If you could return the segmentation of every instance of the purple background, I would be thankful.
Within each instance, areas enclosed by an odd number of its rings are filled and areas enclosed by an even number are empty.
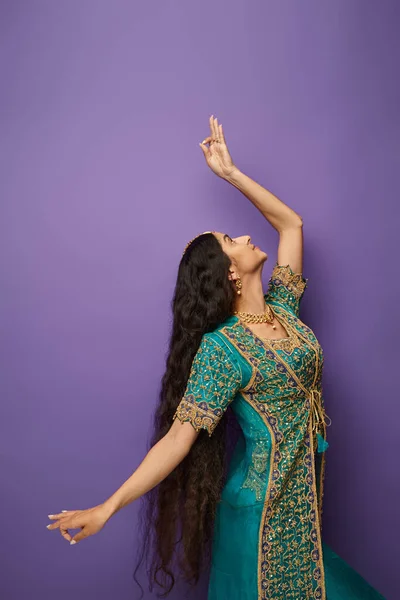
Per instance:
[[[5,600],[130,599],[139,597],[132,575],[136,544],[137,502],[120,511],[99,534],[72,547],[56,532],[47,532],[48,513],[93,506],[108,498],[143,460],[164,367],[171,320],[170,304],[181,253],[187,241],[203,230],[216,229],[236,235],[249,234],[270,256],[263,273],[266,286],[276,255],[278,235],[247,199],[208,169],[198,144],[208,133],[208,116],[213,113],[222,121],[233,159],[242,170],[279,196],[303,217],[305,242],[304,275],[309,278],[301,316],[315,331],[325,352],[324,388],[328,413],[334,422],[329,430],[324,513],[324,540],[388,598],[398,597],[399,408],[398,221],[399,122],[398,33],[399,4],[394,1],[274,2],[241,0],[189,2],[23,1],[3,1],[1,5],[1,210],[0,219],[1,399],[1,517],[2,547],[0,595]],[[207,572],[193,598],[206,598]],[[183,586],[171,598],[183,598]]]

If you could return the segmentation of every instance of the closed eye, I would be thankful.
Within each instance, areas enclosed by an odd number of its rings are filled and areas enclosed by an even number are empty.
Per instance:
[[[223,239],[225,240],[229,240],[231,243],[235,243],[233,239],[227,234],[225,234]]]

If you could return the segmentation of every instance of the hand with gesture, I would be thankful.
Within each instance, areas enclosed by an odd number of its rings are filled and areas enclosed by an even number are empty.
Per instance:
[[[61,534],[70,544],[74,544],[83,539],[100,531],[104,526],[110,517],[110,514],[102,504],[85,510],[65,511],[52,515],[47,516],[56,521],[46,527],[50,530],[59,528]],[[72,537],[68,530],[81,528],[81,531]]]
[[[231,157],[226,144],[223,131],[222,124],[218,124],[218,120],[212,115],[209,120],[210,124],[210,129],[211,135],[204,140],[199,144],[203,152],[208,165],[214,173],[220,177],[225,179],[231,176],[234,171],[238,170],[234,164]]]

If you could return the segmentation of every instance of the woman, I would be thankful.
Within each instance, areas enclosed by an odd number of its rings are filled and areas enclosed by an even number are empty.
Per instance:
[[[173,301],[174,322],[150,451],[132,476],[107,501],[89,510],[68,511],[48,516],[55,521],[48,528],[58,529],[71,544],[99,531],[117,510],[142,496],[147,502],[144,523],[146,533],[141,557],[150,555],[150,584],[157,583],[169,593],[175,582],[174,573],[181,572],[187,581],[196,583],[212,549],[208,600],[307,599],[375,599],[383,597],[321,541],[321,520],[327,427],[330,423],[325,411],[321,385],[323,352],[312,330],[299,319],[300,303],[308,281],[302,275],[303,237],[301,217],[268,191],[239,171],[231,160],[221,123],[210,117],[210,136],[200,144],[208,166],[219,176],[232,184],[245,194],[279,233],[278,259],[273,269],[266,295],[263,291],[261,274],[268,254],[252,244],[249,235],[233,238],[222,232],[204,232],[189,242],[182,256]],[[241,431],[227,470],[227,426],[233,415]],[[82,528],[72,540],[68,528]]]

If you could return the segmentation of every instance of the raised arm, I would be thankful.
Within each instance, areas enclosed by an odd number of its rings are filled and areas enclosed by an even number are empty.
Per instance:
[[[215,174],[235,187],[246,196],[268,221],[279,234],[278,265],[289,265],[294,273],[302,273],[303,251],[303,242],[302,217],[271,192],[242,172],[233,162],[227,146],[222,125],[218,123],[218,119],[211,116],[209,120],[210,134],[200,145],[203,151],[207,164]]]
[[[280,265],[289,265],[294,273],[302,273],[303,263],[303,226],[302,218],[272,193],[239,170],[235,170],[226,180],[243,193],[263,215],[269,222],[279,233],[278,255],[277,262]]]

